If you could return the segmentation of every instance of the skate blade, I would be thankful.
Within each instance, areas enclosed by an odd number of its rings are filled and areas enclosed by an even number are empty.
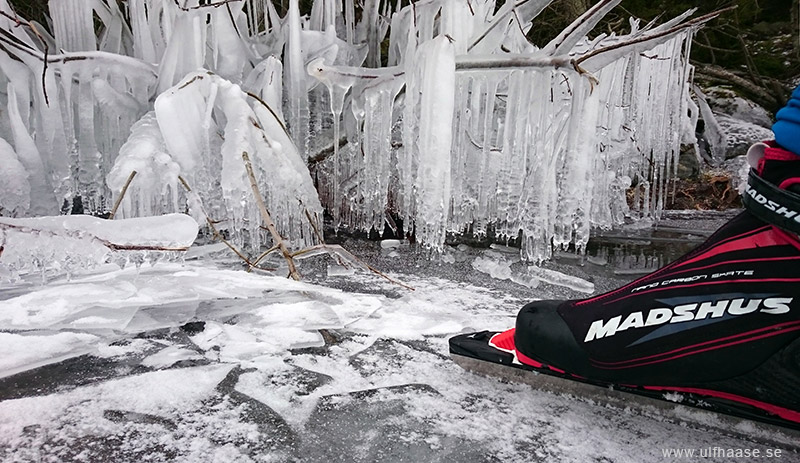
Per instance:
[[[530,385],[537,389],[556,394],[572,396],[586,403],[597,403],[660,421],[672,422],[683,426],[751,441],[765,445],[792,451],[800,451],[800,431],[772,424],[684,405],[664,399],[658,399],[616,389],[612,387],[596,385],[536,371],[482,360],[457,354],[451,352],[451,357],[456,364],[468,371],[484,376]]]

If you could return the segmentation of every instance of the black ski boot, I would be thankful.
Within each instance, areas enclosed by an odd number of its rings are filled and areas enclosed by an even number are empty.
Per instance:
[[[800,191],[800,157],[778,147],[762,145],[762,156],[752,168],[744,200],[747,209],[712,235],[704,244],[666,267],[611,292],[583,300],[532,302],[519,311],[515,328],[502,333],[478,333],[458,336],[449,340],[452,354],[509,365],[658,398],[668,393],[679,394],[685,403],[702,405],[723,412],[800,429],[800,238],[800,195],[791,190]]]

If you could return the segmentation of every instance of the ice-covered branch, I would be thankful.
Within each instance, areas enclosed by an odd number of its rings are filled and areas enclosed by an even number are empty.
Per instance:
[[[83,215],[44,217],[17,219],[0,217],[0,247],[4,248],[0,256],[0,273],[10,275],[31,273],[52,274],[70,273],[96,267],[111,262],[124,265],[129,262],[140,264],[146,260],[186,251],[194,242],[198,229],[197,223],[190,217],[182,214],[171,214],[163,216],[118,220],[109,220]]]
[[[262,218],[273,239],[274,244],[273,248],[280,250],[287,263],[289,270],[289,276],[295,280],[300,280],[300,276],[295,264],[292,253],[289,250],[284,240],[278,231],[266,206],[263,198],[258,187],[258,183],[254,173],[251,161],[246,151],[242,153],[242,159],[245,165],[251,188]]]
[[[126,71],[136,74],[131,77],[139,77],[147,79],[157,79],[157,70],[155,66],[144,62],[135,58],[123,55],[101,51],[73,52],[66,52],[55,54],[40,51],[26,44],[21,42],[7,31],[0,29],[0,47],[12,56],[23,59],[26,55],[49,65],[70,63],[80,61],[92,61],[94,65],[117,66],[124,67]]]
[[[541,13],[553,0],[519,0],[505,3],[500,9],[485,26],[480,34],[472,40],[467,48],[467,52],[471,52],[477,48],[482,48],[481,45],[487,42],[493,42],[488,47],[493,48],[497,46],[498,33],[502,38],[506,35],[507,31],[503,30],[498,30],[498,27],[509,28],[509,21],[514,21],[519,29]],[[525,31],[521,31],[523,36]],[[523,14],[518,13],[522,10]]]
[[[127,219],[114,221],[83,215],[52,217],[24,218],[12,218],[0,217],[0,229],[33,235],[69,238],[97,243],[113,251],[127,250],[148,251],[186,251],[197,236],[197,224],[191,217],[181,214],[171,214],[166,216]]]
[[[568,53],[574,48],[576,44],[586,36],[608,12],[620,3],[622,0],[601,0],[578,18],[566,28],[555,38],[542,49],[545,54],[553,56],[563,55]]]
[[[241,2],[243,0],[222,0],[204,3],[191,6],[185,6],[189,2],[185,1],[182,5],[179,0],[173,0],[174,4],[182,11],[188,11],[200,9],[205,8],[217,8],[228,5],[228,4],[237,2]]]
[[[589,60],[595,60],[591,65],[592,68],[599,68],[619,58],[620,54],[628,53],[634,49],[639,50],[651,49],[688,29],[695,29],[699,27],[723,13],[736,8],[735,6],[722,9],[671,27],[665,30],[656,30],[649,34],[603,47],[597,48],[574,59],[578,66],[586,66]]]
[[[519,54],[505,54],[501,55],[460,55],[456,57],[456,71],[483,70],[483,71],[492,70],[499,70],[519,68],[550,68],[554,69],[563,68],[574,68],[574,60],[567,56],[552,57],[539,55]]]

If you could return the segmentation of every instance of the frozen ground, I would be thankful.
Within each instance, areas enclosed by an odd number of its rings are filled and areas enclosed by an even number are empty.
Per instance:
[[[663,454],[671,449],[775,449],[747,424],[726,432],[699,428],[655,414],[608,406],[471,374],[456,366],[447,355],[447,338],[461,332],[512,327],[517,309],[535,298],[582,297],[585,293],[536,280],[535,275],[553,281],[555,271],[573,276],[562,280],[581,290],[606,290],[676,256],[686,245],[699,240],[725,216],[674,214],[656,230],[607,233],[595,239],[585,261],[562,254],[543,271],[525,273],[524,286],[505,278],[518,279],[519,269],[505,249],[452,248],[436,261],[406,245],[349,240],[344,247],[416,289],[412,292],[369,274],[350,274],[322,260],[304,263],[305,282],[297,283],[280,277],[244,273],[223,253],[122,269],[112,266],[66,280],[26,281],[0,288],[0,460],[12,462],[67,461],[138,461],[237,462],[243,461],[534,462],[634,462],[693,461]],[[800,456],[787,439],[780,461],[800,461]],[[713,424],[716,417],[698,412],[696,418]],[[732,461],[726,456],[701,461]]]

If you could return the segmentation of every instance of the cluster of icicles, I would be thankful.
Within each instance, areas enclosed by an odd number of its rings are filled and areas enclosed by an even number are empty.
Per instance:
[[[658,26],[632,23],[629,35],[587,38],[588,33],[619,0],[601,0],[549,43],[534,47],[524,36],[550,0],[524,0],[497,7],[494,0],[423,0],[389,9],[378,0],[366,0],[359,16],[352,0],[315,0],[310,15],[301,16],[296,0],[282,16],[270,0],[140,0],[122,3],[102,0],[50,0],[52,34],[36,22],[16,21],[8,0],[0,0],[0,80],[0,138],[0,214],[18,216],[55,215],[78,195],[89,212],[107,211],[136,170],[117,216],[132,217],[188,211],[202,223],[212,219],[237,242],[254,250],[268,244],[241,154],[248,153],[263,196],[280,232],[299,246],[312,244],[324,207],[331,214],[335,228],[382,231],[387,214],[404,219],[423,244],[441,249],[448,233],[493,231],[500,236],[522,239],[523,257],[532,262],[548,258],[554,246],[585,245],[592,227],[610,227],[631,216],[658,215],[682,143],[693,143],[696,108],[689,97],[689,48],[696,25],[686,22],[689,13]],[[626,191],[636,186],[634,210],[629,210]],[[388,40],[388,56],[381,56],[381,44]]]

